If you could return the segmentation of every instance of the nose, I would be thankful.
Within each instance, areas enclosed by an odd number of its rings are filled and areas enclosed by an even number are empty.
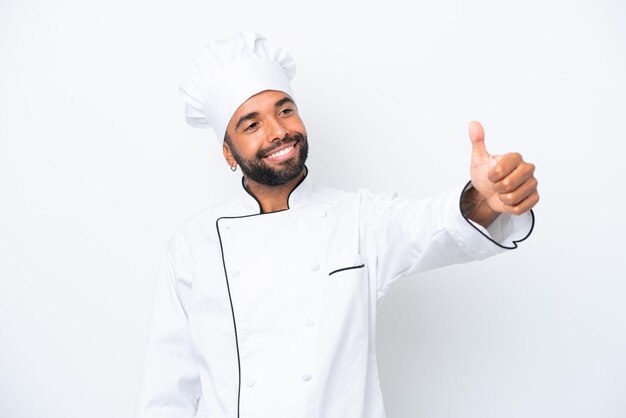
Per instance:
[[[273,142],[277,140],[282,140],[288,135],[289,131],[279,120],[273,119],[271,130],[269,132],[269,142]]]

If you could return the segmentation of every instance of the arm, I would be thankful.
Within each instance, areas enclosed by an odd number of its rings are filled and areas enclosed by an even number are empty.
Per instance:
[[[393,195],[372,199],[369,206],[370,221],[374,226],[374,246],[377,256],[377,278],[379,291],[382,295],[390,284],[402,276],[446,265],[482,259],[507,249],[517,248],[517,242],[524,240],[531,233],[534,223],[534,216],[531,209],[538,201],[537,182],[534,176],[534,165],[524,162],[519,154],[513,153],[494,157],[488,154],[484,146],[484,133],[480,124],[475,122],[470,125],[470,135],[473,145],[471,171],[472,180],[463,190],[441,195],[433,198],[420,200],[403,199]]]
[[[188,332],[187,312],[191,294],[191,281],[178,272],[176,266],[176,255],[182,253],[186,249],[182,243],[173,238],[168,246],[164,259],[155,295],[150,333],[135,418],[190,418],[195,416],[201,394],[200,381]]]
[[[422,199],[399,197],[395,193],[375,194],[363,193],[362,200],[364,218],[362,235],[364,239],[362,246],[365,252],[376,257],[376,278],[380,297],[386,292],[391,284],[401,277],[448,265],[483,259],[499,253],[517,247],[516,243],[526,238],[532,229],[533,217],[531,212],[518,216],[503,213],[486,229],[463,216],[459,203],[465,187],[459,187],[433,197]]]

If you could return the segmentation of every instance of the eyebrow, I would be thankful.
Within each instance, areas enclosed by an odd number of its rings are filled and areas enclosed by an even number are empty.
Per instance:
[[[241,125],[241,124],[247,120],[253,119],[254,118],[258,116],[258,112],[251,112],[240,117],[236,125],[235,130],[237,130]]]
[[[289,97],[287,96],[279,100],[275,103],[275,108],[281,107],[282,106],[287,103],[290,103],[294,105],[295,107],[295,104],[293,100]]]
[[[246,121],[257,117],[260,114],[257,112],[251,112],[240,117],[235,127],[235,131],[236,130],[240,127],[242,123]],[[295,103],[290,97],[286,96],[275,103],[274,108],[278,108],[282,106],[287,103],[292,103],[295,107]]]

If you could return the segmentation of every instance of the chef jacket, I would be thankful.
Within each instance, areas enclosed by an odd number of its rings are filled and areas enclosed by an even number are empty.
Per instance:
[[[209,418],[385,418],[375,347],[377,308],[391,285],[401,277],[443,265],[481,259],[514,247],[529,235],[535,219],[532,212],[519,216],[501,214],[487,230],[463,217],[460,210],[461,187],[432,198],[418,199],[399,197],[396,193],[347,192],[313,184],[307,175],[288,196],[288,209],[261,214],[259,202],[242,187],[240,198],[203,211],[179,225],[169,242],[155,296],[150,334],[136,413],[136,418],[185,418],[197,416]]]

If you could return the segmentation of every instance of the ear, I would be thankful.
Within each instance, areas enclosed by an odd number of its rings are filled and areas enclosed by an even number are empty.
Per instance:
[[[228,144],[229,143],[224,142],[223,145],[223,154],[227,162],[230,167],[236,165],[236,161],[235,160]]]

